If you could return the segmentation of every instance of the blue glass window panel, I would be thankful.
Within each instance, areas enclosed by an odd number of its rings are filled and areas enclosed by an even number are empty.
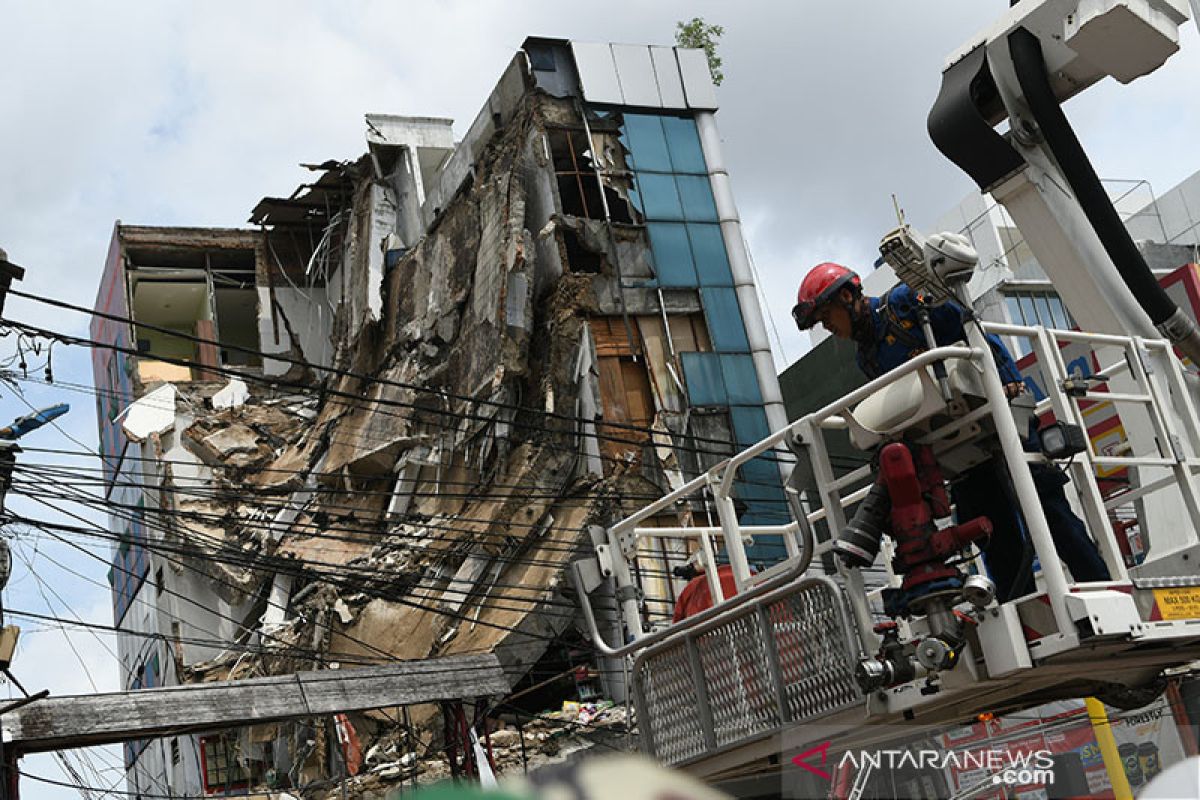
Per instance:
[[[740,354],[720,354],[721,368],[724,379],[729,405],[761,405],[762,400],[758,385],[757,376],[752,356]]]
[[[684,376],[688,391],[690,406],[726,406],[728,402],[719,356],[713,353],[686,352],[681,354]]]
[[[757,406],[739,407],[730,407],[731,421],[736,441],[740,446],[747,447],[757,443],[769,435],[769,429],[764,410]],[[743,467],[743,471],[756,467],[758,460],[753,460]]]
[[[705,310],[710,336],[714,349],[721,352],[749,352],[749,346],[735,290],[731,288],[712,288],[704,287],[700,289],[702,302]]]
[[[736,482],[738,498],[748,505],[755,506],[764,511],[788,514],[788,510],[782,506],[778,508],[773,507],[777,501],[781,503],[786,502],[781,490],[776,485],[767,483],[755,478]]]
[[[677,173],[707,174],[707,169],[694,119],[668,116],[661,118],[673,169]]]
[[[675,179],[682,204],[682,211],[684,218],[690,221],[717,222],[718,218],[710,182],[707,175],[676,175]]]
[[[641,217],[645,218],[645,208],[635,179],[629,182],[629,189],[628,194],[630,202]]]
[[[647,225],[658,284],[662,286],[683,287],[693,287],[698,285],[696,273],[686,227],[683,223],[653,222]]]
[[[634,170],[649,170],[661,172],[670,172],[672,168],[666,140],[660,117],[652,115],[624,114],[624,128]]]
[[[1022,294],[1018,296],[1019,303],[1023,318],[1023,324],[1030,326],[1035,326],[1039,324],[1032,297],[1026,294]]]
[[[1023,316],[1018,299],[1011,295],[1007,295],[1005,300],[1009,318],[1012,323],[1018,325],[1023,324]]]
[[[667,174],[648,173],[638,172],[637,177],[638,187],[644,206],[644,213],[648,220],[683,220],[684,215],[676,185],[674,176]]]
[[[741,467],[741,477],[750,484],[772,490],[778,489],[781,484],[781,477],[776,463],[766,458],[760,457],[752,460]],[[765,435],[756,439],[755,443],[765,437]]]
[[[733,279],[720,226],[714,223],[689,223],[687,227],[697,274],[702,286],[733,286]]]
[[[746,550],[748,562],[754,570],[762,570],[781,562],[787,558],[786,548],[777,537],[765,538],[761,544],[757,542]],[[746,513],[741,521],[743,525],[762,525],[785,524],[791,519],[781,519],[770,515],[755,513]]]

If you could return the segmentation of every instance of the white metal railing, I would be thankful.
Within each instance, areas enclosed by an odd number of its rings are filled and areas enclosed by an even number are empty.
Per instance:
[[[1200,428],[1193,396],[1169,341],[991,323],[984,326],[991,333],[1031,339],[1048,396],[1037,405],[1037,413],[1053,412],[1055,419],[1089,429],[1081,403],[1112,403],[1118,415],[1122,408],[1141,413],[1126,413],[1121,419],[1129,439],[1127,455],[1109,455],[1098,451],[1090,436],[1086,438],[1087,450],[1069,466],[1084,517],[1114,575],[1126,580],[1129,576],[1112,528],[1109,512],[1159,492],[1178,492],[1176,524],[1170,528],[1144,533],[1168,549],[1172,536],[1176,545],[1195,543],[1200,526],[1200,497],[1195,480],[1195,471],[1200,468]],[[1092,374],[1102,376],[1113,391],[1088,390],[1069,394],[1059,390],[1065,379],[1083,377],[1069,375],[1060,344],[1084,344],[1098,363],[1097,351],[1115,350],[1118,357]],[[1136,469],[1139,484],[1114,497],[1102,498],[1096,479],[1097,471],[1112,468]]]
[[[847,511],[869,491],[870,468],[865,466],[839,477],[834,473],[821,431],[861,427],[854,417],[854,407],[872,394],[939,361],[968,361],[978,369],[989,403],[964,414],[921,437],[920,441],[935,441],[969,424],[991,419],[1013,478],[1015,492],[1042,568],[1042,576],[1060,632],[1072,629],[1063,601],[1070,589],[1028,472],[1028,462],[1041,459],[1024,453],[1020,437],[982,333],[973,325],[971,346],[940,347],[922,354],[744,450],[617,523],[607,531],[608,576],[615,578],[618,588],[634,586],[628,560],[636,557],[638,541],[648,538],[696,537],[715,604],[735,604],[738,598],[724,598],[716,568],[718,534],[741,595],[749,591],[774,588],[787,578],[786,570],[756,580],[750,575],[744,537],[783,536],[790,562],[828,551],[831,541],[798,553],[797,537],[823,521],[834,536],[846,525]],[[1150,420],[1147,430],[1130,432],[1145,439],[1128,456],[1099,453],[1092,444],[1069,465],[1080,511],[1116,581],[1128,581],[1128,573],[1109,520],[1109,510],[1171,487],[1180,492],[1190,525],[1182,526],[1193,541],[1200,526],[1200,498],[1192,474],[1200,465],[1200,423],[1181,369],[1167,341],[1015,325],[985,323],[987,332],[1029,339],[1044,377],[1046,396],[1036,407],[1036,413],[1053,412],[1055,419],[1088,429],[1080,403],[1108,402],[1144,408]],[[789,441],[802,441],[817,488],[819,507],[802,512],[804,525],[743,526],[738,523],[732,495],[737,468]],[[1067,393],[1062,384],[1070,377],[1059,347],[1066,343],[1081,343],[1091,348],[1119,350],[1120,358],[1102,370],[1114,390]],[[641,524],[707,489],[720,526],[661,528]],[[1146,481],[1117,498],[1103,499],[1096,481],[1097,470],[1115,467],[1165,470],[1167,474]],[[859,570],[839,567],[861,639],[868,647],[873,641],[870,601]],[[632,640],[623,646],[604,645],[607,653],[633,652],[645,643],[635,595],[627,591],[620,605]],[[890,563],[883,563],[891,583]]]
[[[605,532],[607,540],[601,552],[602,574],[615,580],[622,615],[632,641],[616,647],[606,642],[597,628],[585,592],[580,593],[595,645],[607,655],[615,656],[633,652],[679,628],[680,624],[663,631],[648,634],[642,626],[629,558],[636,556],[638,538],[658,536],[663,529],[639,525],[707,488],[711,490],[725,550],[738,588],[738,596],[710,609],[732,608],[753,596],[775,588],[796,577],[790,569],[752,586],[742,535],[784,534],[785,543],[823,519],[834,533],[846,525],[845,510],[863,497],[870,486],[840,496],[840,490],[869,474],[869,469],[859,469],[859,476],[835,478],[820,430],[845,428],[853,419],[853,407],[874,393],[937,362],[949,360],[971,360],[985,375],[987,371],[980,362],[991,357],[987,349],[976,346],[949,346],[928,351],[742,451],[615,524]],[[738,467],[798,436],[808,449],[810,463],[821,489],[821,508],[803,514],[803,526],[799,520],[785,526],[740,526],[730,492]],[[860,639],[868,645],[875,641],[870,610],[860,570],[841,570]],[[712,528],[696,530],[707,562],[716,563],[708,533]],[[707,572],[714,601],[723,597],[715,569]],[[788,560],[806,566],[812,556],[811,550]],[[708,613],[681,624],[695,624]],[[577,570],[576,584],[584,584]],[[1003,397],[999,383],[994,389]]]

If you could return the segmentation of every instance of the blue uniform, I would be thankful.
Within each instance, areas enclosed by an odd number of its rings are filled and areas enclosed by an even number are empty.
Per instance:
[[[1031,559],[1026,558],[1024,526],[1010,487],[1010,478],[999,459],[976,466],[952,486],[952,496],[960,521],[986,515],[993,524],[994,533],[983,549],[985,561],[997,587],[997,597],[1002,601],[1034,590]],[[928,349],[918,314],[920,303],[914,290],[902,283],[882,298],[869,298],[872,337],[869,341],[858,340],[857,365],[870,378],[878,377]],[[1045,465],[1031,465],[1031,470],[1058,554],[1077,581],[1109,581],[1109,573],[1085,527],[1071,509],[1063,488],[1068,480],[1058,469]],[[964,310],[954,302],[929,308],[930,322],[937,346],[946,346],[967,339],[962,323]],[[1007,349],[998,337],[987,336],[1003,383],[1020,383],[1023,379]]]
[[[928,348],[918,317],[919,301],[915,292],[904,283],[893,288],[884,298],[867,298],[870,305],[874,335],[872,341],[865,344],[860,342],[856,358],[859,368],[870,378],[874,378],[901,365]],[[930,321],[937,346],[947,346],[966,339],[962,307],[952,301],[929,308]],[[987,339],[992,348],[1002,381],[1006,384],[1023,381],[1022,376],[1007,349],[998,337],[988,334]]]

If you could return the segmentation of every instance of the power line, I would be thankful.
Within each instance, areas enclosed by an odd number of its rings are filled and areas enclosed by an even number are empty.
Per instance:
[[[299,647],[264,631],[246,631],[266,639],[278,640],[280,644],[275,647],[258,646],[254,648],[247,646],[243,648],[244,652],[256,652],[267,655],[291,655],[308,658],[327,665],[324,654],[310,648]],[[159,606],[156,610],[171,619],[211,635],[213,639],[203,640],[192,637],[196,642],[204,641],[223,648],[236,642],[184,618],[169,612]],[[109,562],[98,555],[47,528],[39,527],[45,535],[80,551],[104,564],[123,571],[126,575],[141,578],[132,571]],[[213,615],[242,627],[242,622],[186,595],[167,588],[155,585],[156,590],[188,602]],[[76,577],[97,586],[111,591],[111,587],[82,574],[58,562],[42,552],[41,557]],[[363,664],[374,664],[378,661],[359,661]],[[127,628],[113,627],[118,631],[129,631]],[[166,634],[160,634],[158,638],[167,640]]]
[[[396,532],[381,533],[378,529],[309,522],[294,521],[288,530],[310,531],[305,540],[328,541],[367,545],[398,544],[399,549],[409,549],[401,541],[408,540],[416,544],[431,542],[458,545],[479,544],[483,532],[471,528],[413,520],[402,524],[420,532],[403,536]],[[103,499],[69,483],[57,482],[51,484],[14,478],[14,491],[30,498],[50,498],[70,501],[98,509],[102,507],[111,512],[113,507],[127,510],[131,515],[123,518],[146,524],[139,514],[148,514],[168,520],[200,521],[218,525],[226,524],[226,515],[157,507],[149,507]],[[445,549],[436,552],[444,557],[477,556],[496,564],[540,566],[559,568],[564,566],[562,562],[512,554]],[[506,523],[474,518],[455,516],[452,520],[490,524],[503,528],[520,528],[531,532],[553,528],[553,523],[547,515],[527,523]],[[581,547],[573,545],[556,545],[545,541],[542,532],[529,541],[519,543],[540,551],[571,554],[581,552]],[[344,562],[329,562],[308,558],[295,560],[303,564],[355,572],[364,571],[352,565],[366,554]],[[235,523],[239,529],[266,533],[274,530],[273,523],[265,520],[241,519]],[[427,529],[442,530],[474,537],[471,541],[448,536],[433,536],[426,533]],[[491,586],[541,593],[537,587],[502,583],[497,581]],[[488,534],[489,538],[512,539],[512,534]],[[646,557],[656,560],[662,559],[659,554],[648,553]],[[170,532],[170,527],[154,525],[155,529]],[[643,572],[662,574],[649,567],[643,567]],[[499,548],[505,541],[497,541],[490,544]],[[361,532],[367,536],[348,535]],[[255,557],[250,563],[260,564]]]
[[[738,445],[732,440],[721,440],[650,428],[637,429],[650,435],[650,439],[631,439],[581,431],[561,432],[576,436],[581,436],[644,448],[653,444],[653,436],[666,436],[671,439],[671,449],[698,457],[703,456],[729,458],[736,452]],[[462,421],[496,422],[495,418],[456,412],[435,410],[428,407],[402,403],[398,401],[366,400],[355,395],[349,395],[355,402],[327,401],[328,407],[341,407],[354,411],[363,409],[363,403],[380,403],[434,413],[438,417],[421,419],[420,423],[449,432],[457,432]],[[330,444],[338,444],[349,447],[356,447],[364,440],[385,445],[393,443],[396,438],[381,434],[374,435],[367,431],[360,431],[353,440],[333,435],[329,421],[324,435]],[[494,426],[488,430],[476,432],[473,436],[481,435],[494,444],[500,441],[519,443],[524,441],[497,432]],[[578,455],[578,447],[543,441],[538,444],[545,449]],[[382,408],[376,408],[371,413],[376,416],[412,421],[411,415],[392,412]],[[116,392],[94,389],[87,393],[98,396],[111,395],[126,403],[133,402],[133,398],[127,398]],[[602,462],[620,466],[626,464],[622,458],[601,452],[598,457]],[[740,478],[741,483],[779,488],[778,482]],[[702,448],[691,445],[679,439],[715,443],[722,447],[718,450]],[[792,463],[792,458],[782,459],[769,452],[756,457],[764,461],[776,462],[782,460]],[[514,428],[544,430],[539,426],[521,424],[507,420]],[[612,426],[602,420],[584,420],[589,424],[606,427]],[[311,392],[313,388],[302,384],[301,390]],[[439,417],[452,417],[459,422],[447,421]],[[274,384],[270,379],[259,378],[259,380]],[[303,472],[303,470],[281,470],[287,472]],[[324,394],[326,390],[317,389],[317,394]],[[94,346],[103,348],[108,346],[101,343]],[[112,456],[100,456],[102,461]],[[122,459],[130,458],[126,454]],[[258,471],[267,471],[264,467]]]
[[[433,607],[423,606],[412,601],[406,598],[400,598],[393,595],[383,598],[399,603],[409,605],[413,605],[419,608],[436,613],[446,614],[450,614],[449,610]],[[294,576],[305,576],[305,570],[300,570],[298,571],[284,560],[284,564],[279,564],[278,560],[276,572],[282,572],[285,574],[291,574]],[[464,621],[470,621],[474,624],[481,624],[492,627],[497,627],[493,623],[485,622],[476,618],[468,620],[464,616]],[[254,562],[248,563],[243,562],[243,565],[247,566],[256,567],[264,566],[257,558]],[[326,581],[330,583],[335,576],[329,572],[318,573],[324,576]],[[191,534],[202,541],[208,538],[193,530],[189,529]],[[39,498],[34,498],[34,499],[62,512],[62,509],[59,509]],[[127,521],[133,521],[139,524],[145,524],[145,519],[130,520],[127,516]],[[224,542],[216,543],[219,550],[223,549]],[[154,498],[150,497],[144,490],[142,490],[149,500],[153,502]],[[97,498],[92,498],[97,502],[104,502]],[[479,604],[482,609],[483,604],[482,600]],[[107,508],[106,509],[111,513],[111,508]],[[165,529],[164,532],[169,533],[171,532]],[[513,632],[512,629],[506,629],[510,632]],[[548,641],[554,641],[545,637],[540,638],[547,638]],[[204,554],[207,555],[211,558],[211,554]],[[510,610],[519,610],[517,609],[507,609]],[[98,529],[99,529],[99,526],[94,526]],[[76,515],[68,515],[72,517]],[[76,519],[80,519],[77,516]]]
[[[342,369],[315,364],[283,354],[269,354],[259,350],[200,337],[163,327],[49,298],[10,288],[8,294],[37,302],[177,337],[198,344],[202,344],[311,369],[317,369],[336,376],[363,381],[369,386],[374,384],[436,395],[448,399],[564,421],[590,423],[595,421],[584,418],[527,406],[520,406],[455,393],[447,390],[387,379]],[[653,428],[624,423],[604,421],[603,426],[642,433],[654,433]],[[248,373],[241,373],[232,376],[283,383]],[[201,366],[184,360],[179,366]],[[156,356],[160,360],[171,362],[168,358]],[[22,325],[5,319],[7,324]],[[705,440],[723,444],[720,440]],[[135,351],[133,355],[143,355]]]
[[[190,528],[184,529],[203,541],[213,542],[216,552],[195,548],[196,553],[204,553],[225,563],[254,567],[277,565],[312,567],[317,575],[340,574],[347,576],[373,577],[376,573],[365,566],[359,567],[350,562],[321,561],[313,558],[292,558],[261,554],[257,555],[246,554],[221,542],[216,542]],[[223,517],[167,509],[145,508],[136,505],[119,503],[90,496],[83,500],[78,493],[51,491],[34,492],[24,491],[22,495],[34,499],[50,498],[69,501],[97,508],[103,503],[111,515],[113,507],[127,510],[127,515],[120,518],[150,527],[164,533],[172,533],[168,526],[148,522],[138,513],[150,513],[157,516],[202,521],[207,519],[219,522]],[[482,556],[496,563],[523,564],[538,566],[563,567],[562,562],[497,555]],[[341,541],[351,543],[368,544],[378,540],[325,534],[312,534],[311,539]],[[510,584],[494,583],[497,587],[536,591],[536,587],[515,586]],[[314,526],[314,529],[324,531],[351,531],[356,529],[342,529],[332,526]],[[270,530],[270,526],[245,523],[245,527]],[[578,548],[562,547],[555,550],[566,553],[576,552]],[[120,535],[114,535],[114,540],[121,541]],[[451,594],[460,593],[450,589]],[[227,557],[222,559],[222,551]]]
[[[501,625],[480,619],[473,619],[462,613],[423,604],[410,598],[398,595],[393,591],[383,591],[379,586],[363,586],[331,573],[318,573],[316,579],[361,593],[463,622],[467,622],[501,630],[510,633],[518,633],[524,637],[551,642],[556,638],[524,632],[510,626]],[[94,524],[90,529],[39,520],[32,520],[10,513],[8,520],[46,526],[61,531],[101,537],[120,542],[120,537]],[[152,552],[162,550],[168,552],[175,551],[182,555],[213,555],[194,549],[174,547],[161,542],[146,542],[141,545]],[[297,566],[284,564],[286,568],[277,571],[297,577],[310,577],[309,571]],[[45,500],[34,498],[38,502],[58,512],[89,524],[91,523]],[[240,592],[245,590],[223,581],[219,581]],[[338,632],[352,641],[358,641],[343,632]],[[214,577],[205,573],[199,573],[211,581]],[[186,566],[198,572],[195,567]],[[502,641],[496,647],[504,646]]]
[[[359,409],[371,404],[415,411],[424,423],[450,429],[451,425],[430,420],[427,415],[454,418],[460,424],[464,421],[495,423],[495,417],[472,412],[443,410],[415,403],[382,398],[368,399],[349,392],[328,387],[315,390],[319,396],[341,398],[352,402],[341,404],[348,408]],[[642,438],[632,439],[601,433],[598,428],[615,428],[653,436],[664,432],[623,423],[577,417],[482,400],[470,400],[480,404],[492,403],[503,409],[547,415],[556,420],[596,427],[594,431],[559,431],[575,436],[640,447],[648,446],[652,442]],[[307,384],[278,377],[270,378],[222,366],[203,366],[184,359],[161,355],[155,360],[186,367],[201,367],[207,371],[260,383],[276,388],[283,386],[307,392],[315,391]],[[0,320],[0,325],[70,344],[84,345],[140,357],[145,355],[132,348],[53,331],[10,320]],[[713,441],[730,450],[707,450],[682,446],[677,449],[726,458],[733,454],[729,442],[701,437],[705,441]],[[504,421],[507,425],[536,432],[544,432],[549,429],[543,424],[519,421],[515,417]],[[791,460],[765,453],[757,457],[766,461]],[[372,413],[406,419],[410,418],[376,408]],[[578,449],[560,446],[554,449],[576,454]],[[358,379],[371,383],[388,382],[367,377]],[[440,390],[418,389],[441,397]],[[619,463],[619,459],[601,454],[601,458]],[[697,441],[702,439],[686,434],[676,434]],[[402,389],[411,387],[399,383]]]

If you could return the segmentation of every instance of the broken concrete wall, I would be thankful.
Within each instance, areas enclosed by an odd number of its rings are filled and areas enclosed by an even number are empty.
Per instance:
[[[270,554],[269,537],[262,532],[265,498],[262,506],[244,491],[244,477],[277,456],[284,446],[297,438],[304,421],[295,409],[272,402],[257,385],[257,396],[250,396],[240,380],[225,389],[203,384],[163,385],[139,399],[124,414],[123,427],[136,445],[128,455],[137,466],[140,490],[113,498],[114,512],[141,522],[156,558],[147,578],[152,586],[127,613],[125,627],[160,633],[166,648],[155,671],[161,677],[181,680],[235,663],[256,631],[265,601],[261,584],[271,573],[256,562],[261,555]],[[214,408],[214,394],[223,408]]]
[[[495,651],[516,684],[559,641],[578,639],[574,600],[565,591],[565,565],[588,544],[586,525],[611,523],[647,496],[677,486],[700,466],[688,452],[687,430],[728,437],[728,425],[689,410],[678,370],[678,352],[710,349],[697,292],[643,286],[654,275],[644,230],[634,224],[565,214],[547,129],[582,131],[577,108],[528,89],[522,63],[515,60],[465,140],[427,186],[423,235],[409,243],[413,168],[403,147],[387,168],[344,167],[350,204],[328,220],[323,301],[335,310],[329,345],[339,372],[314,374],[311,401],[254,393],[242,407],[213,409],[204,395],[179,425],[179,444],[194,462],[189,478],[208,479],[220,491],[183,509],[204,540],[241,551],[235,576],[207,572],[212,583],[240,586],[229,613],[248,621],[236,635],[262,650],[234,658],[219,654],[187,671],[195,681],[235,674],[268,674],[335,663],[356,664],[479,651]],[[289,338],[309,358],[299,317],[310,299],[275,285],[273,304]],[[647,567],[664,574],[688,554],[674,544],[647,553]],[[612,123],[601,127],[605,169],[619,171],[622,162]],[[290,763],[320,772],[322,760],[290,743]],[[623,183],[612,177],[594,195],[625,204]],[[434,712],[422,712],[415,724],[432,736]],[[674,590],[660,575],[647,586],[656,595]],[[691,512],[685,508],[664,521],[678,524]]]
[[[414,117],[372,113],[366,115],[368,144],[376,178],[393,191],[397,202],[394,234],[403,250],[411,247],[423,236],[425,227],[420,216],[426,193],[426,187],[434,183],[442,165],[454,152],[452,120],[442,118]]]
[[[262,349],[265,354],[281,354],[294,361],[300,361],[327,367],[332,361],[331,333],[334,313],[332,304],[324,287],[308,287],[276,286],[272,288],[260,286],[258,290],[260,307],[259,326]],[[270,376],[285,375],[294,365],[286,361],[266,358],[263,363],[264,374]]]
[[[442,211],[446,209],[463,184],[482,160],[483,152],[490,144],[495,133],[509,123],[511,116],[531,85],[524,55],[519,52],[509,63],[493,91],[450,158],[439,171],[436,180],[430,185],[425,186],[426,197],[421,216],[428,230]]]

